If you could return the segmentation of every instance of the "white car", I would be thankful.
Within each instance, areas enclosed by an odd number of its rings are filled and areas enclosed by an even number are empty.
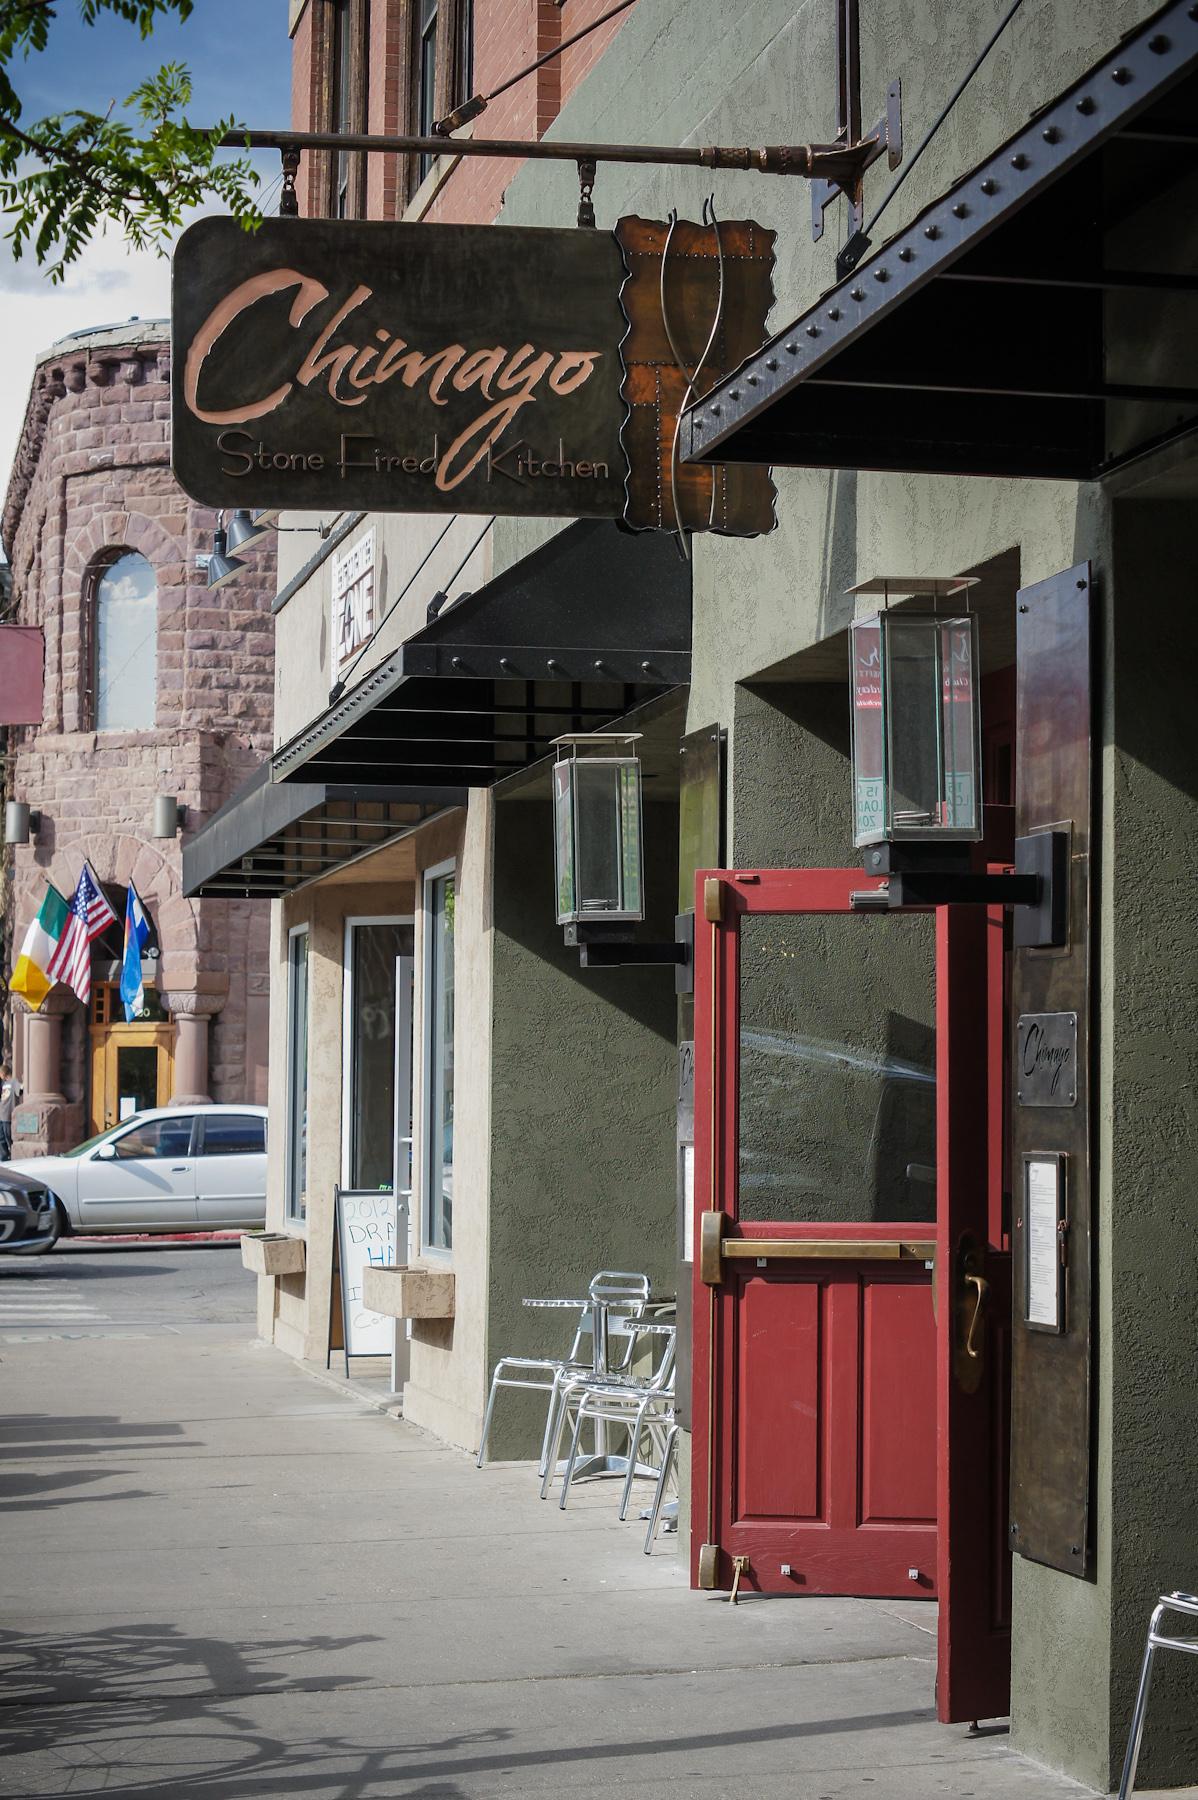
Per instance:
[[[0,1177],[8,1168],[44,1187],[58,1204],[61,1231],[80,1233],[202,1231],[222,1228],[262,1226],[265,1219],[266,1167],[266,1108],[250,1105],[212,1104],[188,1108],[163,1108],[144,1111],[61,1155],[16,1160],[0,1167]]]

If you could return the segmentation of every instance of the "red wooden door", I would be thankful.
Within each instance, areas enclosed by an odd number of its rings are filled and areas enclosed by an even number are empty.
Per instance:
[[[1002,1058],[1002,916],[966,906],[901,916],[853,904],[880,882],[852,869],[723,873],[699,878],[696,951],[696,1222],[693,1447],[695,1578],[702,1585],[751,1587],[763,1592],[939,1597],[938,1713],[943,1720],[998,1715],[1006,1711],[1008,1670],[1002,1320],[1010,1285],[1004,1257],[1001,1150]]]

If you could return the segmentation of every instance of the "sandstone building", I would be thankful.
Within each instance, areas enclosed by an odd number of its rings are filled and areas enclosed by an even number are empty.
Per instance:
[[[26,1092],[15,1122],[14,1154],[63,1149],[135,1108],[200,1099],[265,1100],[269,913],[247,900],[187,901],[180,892],[181,847],[269,752],[272,720],[274,554],[260,552],[232,591],[208,592],[206,567],[216,516],[185,497],[170,471],[168,320],[84,330],[59,342],[37,362],[0,528],[13,573],[12,621],[44,632],[45,678],[41,724],[10,728],[7,797],[25,802],[39,818],[27,844],[10,846],[5,973],[50,881],[68,898],[87,859],[122,922],[94,945],[90,1007],[59,985],[36,1015],[8,993],[4,1032]],[[126,890],[132,881],[146,906],[155,935],[144,966],[147,1005],[142,1019],[126,1024],[117,986]],[[155,799],[175,798],[182,826],[173,838],[153,837]]]

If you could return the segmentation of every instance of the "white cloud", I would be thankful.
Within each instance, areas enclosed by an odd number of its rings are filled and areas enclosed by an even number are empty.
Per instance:
[[[170,316],[170,260],[150,252],[136,252],[111,234],[90,244],[61,284],[52,285],[29,255],[14,263],[6,246],[0,247],[0,317],[2,321],[2,347],[0,351],[0,504],[7,488],[11,465],[22,427],[36,359],[62,337],[91,326],[122,322],[132,317],[146,319]]]

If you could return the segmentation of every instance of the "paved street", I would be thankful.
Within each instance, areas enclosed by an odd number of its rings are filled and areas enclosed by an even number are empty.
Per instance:
[[[5,1597],[0,1645],[4,1795],[301,1800],[469,1799],[546,1793],[805,1800],[861,1795],[1058,1800],[1084,1792],[1011,1756],[1004,1735],[975,1738],[932,1722],[932,1609],[919,1603],[752,1602],[737,1607],[687,1591],[668,1539],[650,1562],[640,1554],[638,1528],[616,1523],[612,1487],[583,1489],[566,1514],[539,1503],[526,1466],[475,1471],[470,1460],[301,1370],[250,1338],[251,1284],[234,1249],[165,1247],[2,1261],[0,1488]]]

